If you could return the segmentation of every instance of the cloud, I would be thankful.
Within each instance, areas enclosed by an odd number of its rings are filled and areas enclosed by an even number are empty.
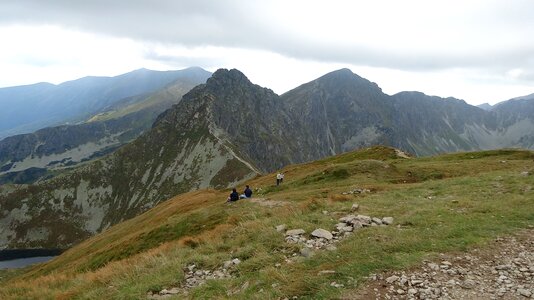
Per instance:
[[[197,65],[213,71],[220,67],[241,69],[254,82],[273,89],[280,93],[335,69],[345,67],[377,83],[389,94],[405,90],[418,90],[430,94],[462,98],[475,103],[496,102],[524,94],[531,94],[534,69],[534,19],[530,16],[534,8],[534,0],[501,1],[497,0],[434,0],[377,0],[373,1],[347,0],[216,0],[112,0],[73,1],[69,0],[18,0],[0,2],[0,36],[2,40],[0,51],[1,86],[47,81],[56,83],[88,75],[112,76],[142,67],[159,70],[176,69]]]
[[[486,68],[501,72],[518,67],[534,69],[534,21],[529,12],[534,11],[534,2],[526,0],[516,0],[512,4],[501,1],[426,1],[418,0],[396,1],[299,1],[193,0],[187,1],[165,0],[149,1],[139,0],[121,1],[19,0],[0,4],[1,24],[49,24],[107,35],[155,43],[188,47],[220,47],[253,49],[272,52],[295,58],[326,62],[420,71],[453,68]],[[176,58],[152,55],[152,59],[167,60]],[[203,58],[190,59],[194,62]]]

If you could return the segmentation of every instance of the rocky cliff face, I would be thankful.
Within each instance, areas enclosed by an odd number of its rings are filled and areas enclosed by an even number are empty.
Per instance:
[[[394,125],[392,129],[395,137],[392,145],[417,155],[428,155],[447,152],[464,151],[480,149],[477,141],[470,136],[469,128],[479,126],[493,128],[486,111],[468,104],[461,100],[450,98],[445,99],[426,95],[418,92],[403,92],[392,96],[394,103]]]
[[[305,160],[317,159],[324,156],[331,155],[375,144],[390,144],[391,134],[390,130],[393,112],[393,102],[381,90],[377,85],[354,74],[349,69],[343,69],[328,74],[318,79],[303,85],[282,95],[283,100],[288,104],[293,119],[298,120],[301,127],[295,134],[299,135],[304,134],[308,141],[308,147],[305,151],[310,151]]]
[[[228,79],[215,76],[207,84],[199,86],[184,96],[181,102],[158,117],[152,128],[133,142],[119,149],[113,154],[52,179],[28,186],[0,188],[0,245],[11,248],[24,247],[66,247],[111,225],[136,215],[173,196],[190,190],[209,187],[221,188],[257,174],[256,169],[247,159],[219,125],[224,124],[222,111],[217,110],[219,102],[233,97],[223,94],[236,89],[220,90],[221,81]],[[220,93],[216,96],[213,91]]]

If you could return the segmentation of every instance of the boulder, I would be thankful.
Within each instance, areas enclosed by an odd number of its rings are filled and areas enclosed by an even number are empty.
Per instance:
[[[368,225],[370,224],[372,219],[371,218],[371,217],[363,215],[357,215],[355,219],[360,222],[365,226],[366,224]]]
[[[342,232],[352,232],[354,229],[354,227],[350,226],[346,226],[339,228],[339,231]]]
[[[339,219],[340,222],[349,223],[350,223],[357,218],[355,217],[357,216],[350,214],[352,215],[348,215]]]
[[[392,284],[398,280],[399,280],[399,276],[393,275],[391,276],[387,278],[386,277],[386,281],[388,284]]]
[[[372,222],[378,225],[382,225],[382,220],[378,218],[374,217],[370,220],[372,220]]]
[[[330,240],[334,237],[333,236],[329,231],[320,228],[315,230],[311,233],[312,236],[320,238],[324,238],[328,240]]]
[[[392,218],[394,217],[385,217],[382,219],[382,223],[386,225],[390,225],[392,224],[394,219]]]

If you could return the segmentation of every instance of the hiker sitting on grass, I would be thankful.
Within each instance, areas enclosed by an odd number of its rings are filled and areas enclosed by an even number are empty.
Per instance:
[[[246,185],[246,187],[242,195],[240,195],[240,199],[251,198],[252,196],[252,191],[249,187],[249,185]]]
[[[234,202],[239,200],[239,195],[235,188],[233,188],[232,192],[227,199],[227,202]]]

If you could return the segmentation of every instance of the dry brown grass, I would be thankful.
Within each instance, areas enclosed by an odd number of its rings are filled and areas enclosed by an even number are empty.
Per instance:
[[[346,202],[354,200],[354,196],[350,195],[335,194],[330,196],[329,195],[329,200],[333,202]]]
[[[124,285],[137,290],[141,295],[154,287],[136,285],[138,279],[151,280],[166,287],[175,284],[172,280],[180,280],[180,269],[189,262],[205,263],[209,266],[217,264],[230,255],[244,255],[243,264],[239,267],[254,270],[254,274],[247,274],[244,269],[241,275],[252,283],[260,275],[266,283],[264,290],[283,290],[282,294],[277,294],[273,298],[283,295],[310,295],[319,288],[316,268],[330,268],[333,257],[316,257],[315,262],[322,259],[323,265],[297,264],[281,270],[274,268],[274,261],[268,260],[276,254],[268,250],[276,247],[265,247],[277,239],[278,235],[269,235],[276,225],[284,223],[309,229],[319,225],[330,226],[328,218],[322,211],[327,210],[332,212],[348,210],[351,206],[344,203],[357,199],[365,203],[364,209],[380,215],[392,215],[401,222],[404,218],[413,222],[406,230],[397,232],[389,229],[374,237],[365,248],[360,249],[359,242],[343,246],[351,251],[339,251],[343,264],[354,263],[345,272],[351,276],[367,273],[367,269],[351,272],[360,268],[379,268],[381,264],[365,265],[347,253],[368,251],[371,258],[382,254],[387,258],[388,253],[381,250],[385,245],[403,254],[426,245],[425,251],[446,250],[449,244],[438,240],[411,245],[412,240],[419,238],[419,234],[410,236],[412,226],[425,226],[423,220],[439,217],[433,211],[440,205],[440,212],[454,221],[444,223],[456,230],[455,234],[463,237],[465,227],[473,231],[468,222],[462,225],[459,214],[447,215],[451,204],[442,197],[441,201],[431,202],[424,198],[427,188],[437,194],[447,195],[453,192],[450,187],[434,174],[453,174],[457,177],[472,171],[466,164],[488,171],[493,170],[523,169],[524,161],[509,161],[506,165],[495,159],[484,163],[467,160],[459,164],[444,163],[438,160],[413,159],[394,166],[402,171],[408,170],[419,176],[421,182],[414,184],[394,184],[389,177],[379,177],[383,173],[353,172],[349,180],[330,180],[327,184],[301,185],[294,182],[336,165],[331,159],[304,165],[297,165],[284,168],[286,179],[285,185],[294,184],[280,189],[272,188],[266,199],[276,199],[288,204],[281,207],[264,207],[256,203],[243,201],[231,206],[224,204],[228,191],[205,190],[183,194],[164,202],[142,215],[117,225],[69,250],[52,262],[35,268],[26,274],[9,282],[9,289],[0,290],[0,299],[19,298],[42,298],[71,299],[97,290],[105,296],[121,298],[122,294],[114,294],[107,290],[109,285]],[[109,262],[93,271],[78,270],[96,253],[111,252],[118,247],[127,247],[133,241],[138,241],[141,236],[167,224],[176,224],[186,215],[196,216],[199,211],[210,217],[212,212],[224,212],[219,224],[163,243],[126,258]],[[461,203],[454,206],[469,211],[475,209],[475,205],[482,206],[479,211],[506,210],[500,206],[487,208],[485,202],[477,202],[473,187],[478,187],[479,177],[465,181],[457,180]],[[274,173],[254,178],[247,183],[252,187],[270,187],[275,184]],[[343,195],[339,193],[354,187],[355,182],[374,191],[365,195]],[[453,235],[440,226],[432,228],[438,236],[451,235],[451,244],[458,244]],[[517,180],[525,180],[514,170],[507,184],[514,187]],[[521,211],[517,211],[501,212],[512,220],[519,219]],[[242,286],[238,277],[228,286]],[[274,281],[281,283],[278,288],[269,289]],[[153,277],[141,275],[145,272],[154,272]],[[471,200],[463,194],[474,193]],[[164,269],[165,265],[173,267],[171,271]],[[166,274],[174,279],[161,279]],[[482,224],[485,219],[481,217],[477,224]],[[484,180],[495,180],[493,175]],[[429,178],[429,183],[424,182],[425,176]],[[423,219],[419,213],[427,213]],[[396,261],[383,260],[392,264]],[[342,163],[343,157],[336,159]],[[518,204],[522,198],[517,196]],[[206,288],[207,292],[215,292]]]

